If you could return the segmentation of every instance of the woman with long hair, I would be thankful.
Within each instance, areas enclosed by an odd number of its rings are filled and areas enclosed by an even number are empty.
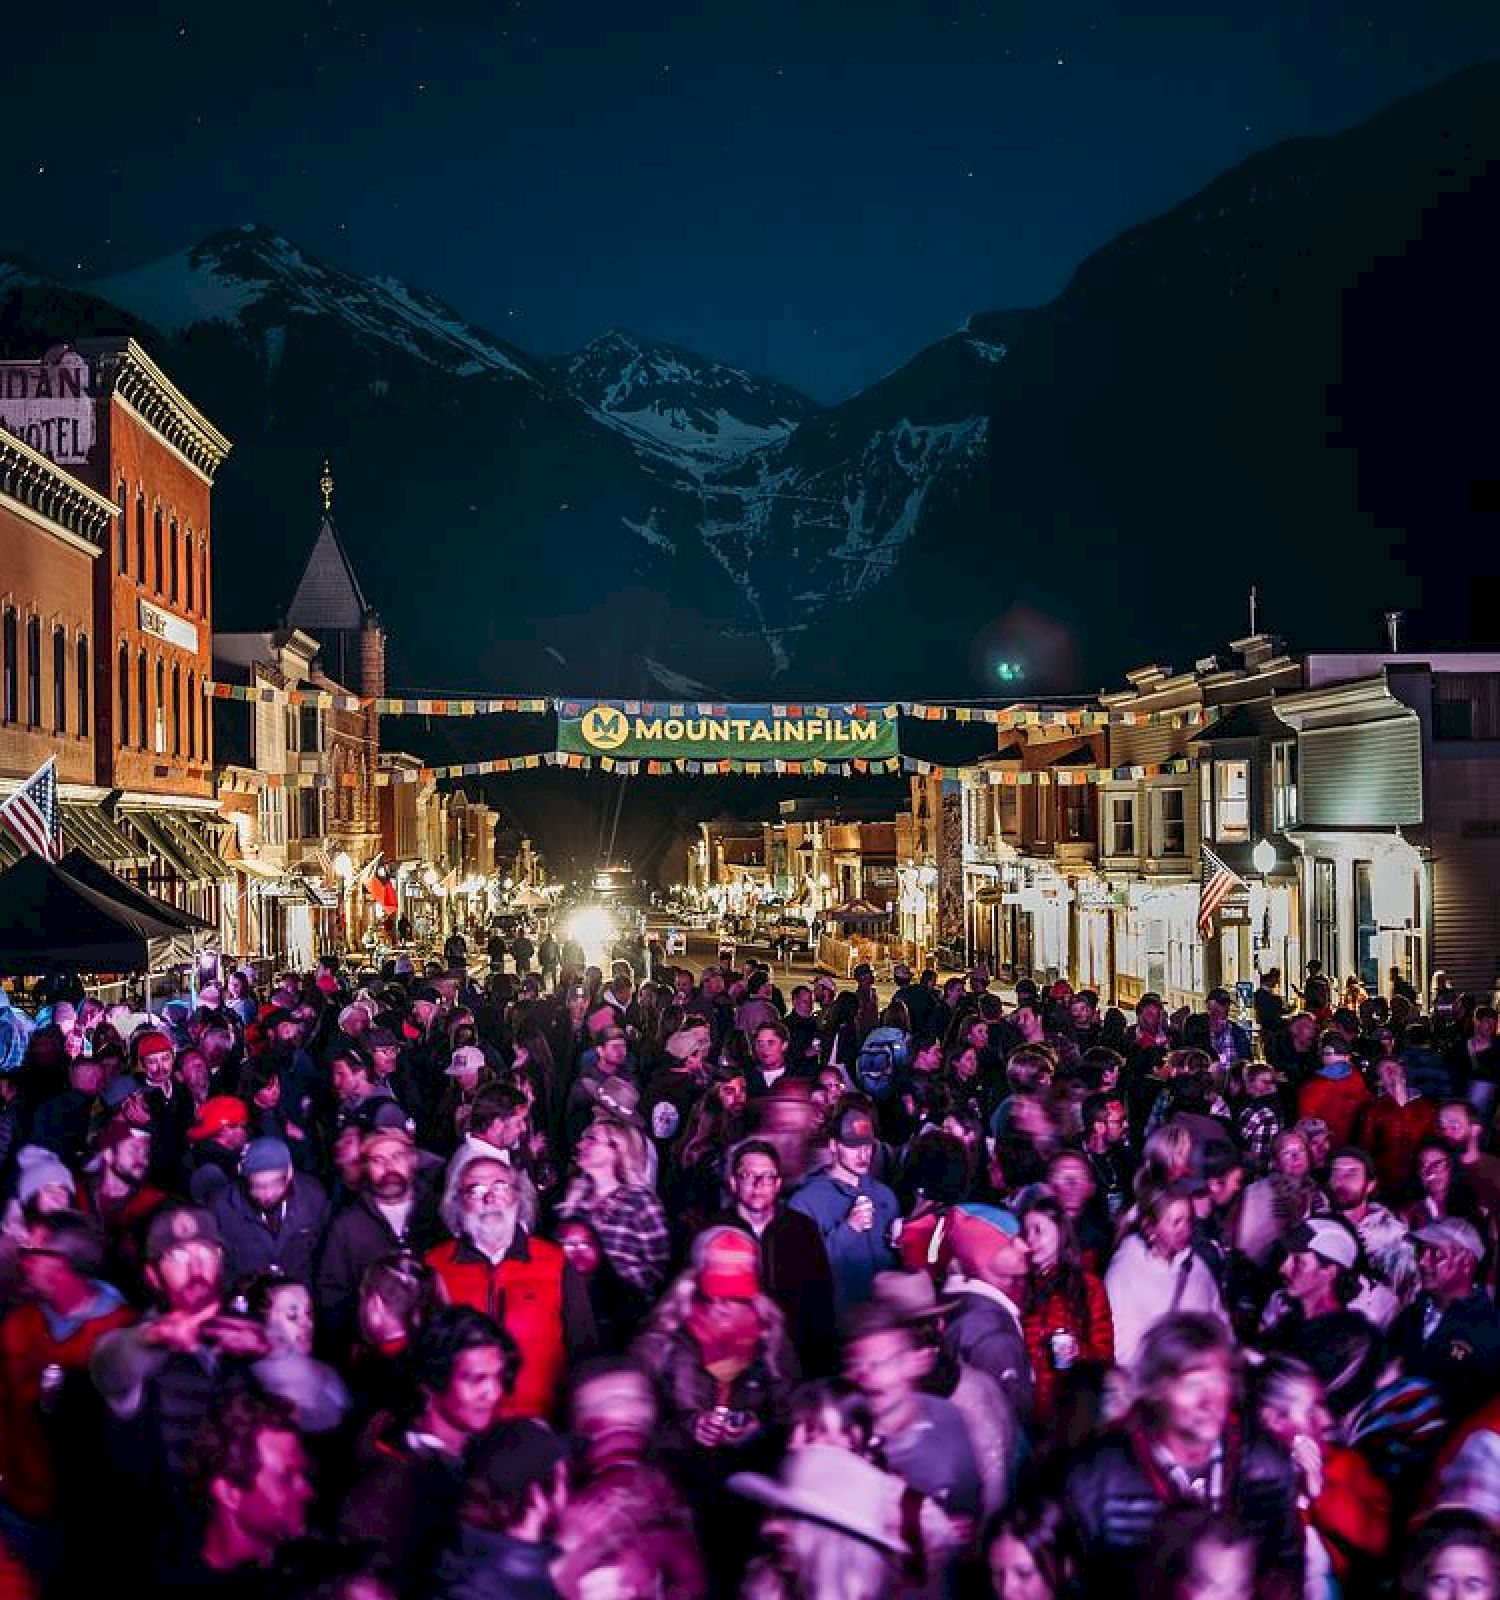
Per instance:
[[[646,1137],[633,1125],[613,1118],[597,1117],[583,1131],[575,1151],[575,1171],[558,1212],[564,1218],[582,1218],[591,1224],[614,1271],[644,1307],[663,1283],[670,1254],[670,1238],[663,1206],[648,1182]]]
[[[733,1075],[717,1077],[693,1106],[683,1131],[672,1150],[663,1187],[670,1211],[683,1236],[690,1236],[723,1205],[726,1164],[730,1150],[747,1132],[745,1097],[736,1088],[743,1085],[743,1077]]]
[[[852,1075],[859,1051],[858,1016],[859,999],[854,990],[844,990],[837,995],[822,1034],[821,1059],[824,1064],[836,1064],[847,1074]]]
[[[1080,1362],[1107,1364],[1114,1360],[1114,1326],[1108,1297],[1099,1278],[1085,1268],[1076,1229],[1055,1196],[1047,1192],[1028,1199],[1019,1213],[1031,1256],[1030,1298],[1022,1319],[1035,1382],[1035,1420],[1043,1427],[1051,1422],[1061,1378]]]
[[[1116,1361],[1124,1368],[1132,1367],[1146,1331],[1168,1312],[1207,1312],[1227,1322],[1218,1286],[1206,1262],[1191,1249],[1193,1203],[1177,1184],[1145,1190],[1138,1204],[1134,1223],[1118,1246],[1103,1279],[1113,1322]]]

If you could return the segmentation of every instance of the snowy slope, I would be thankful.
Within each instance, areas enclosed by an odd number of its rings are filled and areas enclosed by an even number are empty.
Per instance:
[[[555,364],[570,394],[649,449],[665,451],[690,468],[712,466],[779,441],[820,408],[811,400],[785,385],[706,358],[681,348],[612,330]]]
[[[334,317],[365,341],[384,346],[458,377],[490,373],[537,382],[532,362],[523,353],[470,324],[434,297],[388,277],[363,278],[328,267],[267,227],[248,224],[156,262],[83,286],[90,292],[137,315],[164,331],[176,334],[200,322],[226,321],[258,334],[286,325],[287,319]]]

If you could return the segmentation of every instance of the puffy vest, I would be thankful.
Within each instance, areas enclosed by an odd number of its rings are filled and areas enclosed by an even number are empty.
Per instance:
[[[470,1306],[487,1314],[510,1334],[520,1353],[520,1365],[512,1391],[500,1401],[496,1418],[549,1418],[553,1415],[567,1359],[562,1313],[564,1254],[558,1245],[527,1236],[524,1240],[525,1257],[510,1253],[495,1266],[462,1241],[450,1241],[429,1252],[426,1260],[443,1282],[451,1303]]]

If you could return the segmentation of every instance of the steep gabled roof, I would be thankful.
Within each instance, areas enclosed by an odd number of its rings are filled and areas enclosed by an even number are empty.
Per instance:
[[[325,512],[314,545],[286,613],[287,623],[317,635],[330,630],[358,630],[369,610],[350,560],[329,513]]]

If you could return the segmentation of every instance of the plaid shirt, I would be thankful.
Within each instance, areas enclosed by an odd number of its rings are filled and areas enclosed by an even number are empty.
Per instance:
[[[1246,1158],[1246,1164],[1254,1172],[1263,1173],[1269,1169],[1273,1144],[1283,1125],[1279,1110],[1272,1096],[1252,1101],[1242,1108],[1237,1119],[1236,1130]]]
[[[657,1196],[649,1189],[628,1184],[615,1190],[605,1199],[584,1209],[583,1216],[594,1228],[611,1266],[626,1284],[645,1295],[655,1295],[664,1280],[670,1252],[670,1240],[665,1213]]]

